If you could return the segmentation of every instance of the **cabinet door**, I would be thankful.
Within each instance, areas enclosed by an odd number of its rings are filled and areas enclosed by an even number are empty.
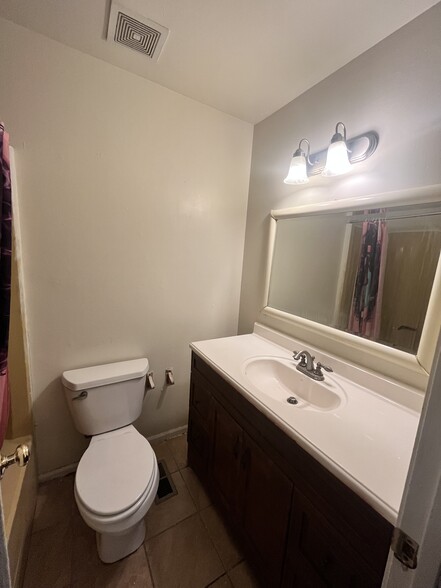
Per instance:
[[[245,447],[241,461],[241,467],[246,477],[245,499],[243,505],[243,527],[246,534],[257,553],[261,566],[267,573],[267,580],[273,586],[279,586],[283,565],[288,528],[293,486],[291,482],[258,445],[250,437],[245,436]]]
[[[218,402],[215,402],[214,415],[213,446],[211,465],[211,480],[219,497],[222,501],[224,506],[229,512],[233,514],[237,521],[240,517],[241,508],[243,497],[243,477],[240,476],[240,460],[243,449],[243,431],[239,424],[228,414]]]
[[[208,467],[210,452],[210,437],[199,415],[195,410],[190,408],[190,411],[188,425],[188,433],[187,437],[188,443],[188,461],[189,465],[196,473],[201,478],[206,479],[208,474]]]
[[[197,372],[193,372],[191,377],[190,392],[189,420],[188,427],[188,460],[189,464],[199,476],[206,479],[208,472],[208,465],[211,449],[213,401],[210,384],[201,376]]]
[[[289,562],[285,567],[284,577],[283,579],[282,588],[327,588],[327,586],[305,559],[299,564]],[[340,588],[350,588],[341,586]]]
[[[288,549],[288,559],[291,570],[295,571],[293,581],[287,581],[286,574],[284,586],[291,588],[299,586],[299,579],[302,573],[307,572],[309,577],[313,572],[322,581],[323,585],[333,588],[380,588],[381,580],[358,553],[352,549],[350,542],[340,534],[338,527],[333,525],[320,511],[316,509],[312,502],[299,492],[294,491],[293,511]]]

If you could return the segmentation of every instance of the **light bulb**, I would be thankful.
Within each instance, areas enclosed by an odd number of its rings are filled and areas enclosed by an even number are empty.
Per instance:
[[[307,173],[306,158],[302,151],[299,155],[297,150],[291,161],[290,167],[288,173],[288,174],[284,180],[284,184],[300,184],[307,183],[309,180]]]
[[[338,122],[335,128],[335,133],[332,138],[327,151],[326,165],[322,173],[323,176],[335,176],[343,174],[347,172],[351,169],[351,164],[348,157],[348,149],[346,143],[346,128],[343,122]],[[342,133],[338,131],[340,126],[342,129]]]

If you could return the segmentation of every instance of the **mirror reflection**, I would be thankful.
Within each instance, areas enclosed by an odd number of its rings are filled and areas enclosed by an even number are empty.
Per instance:
[[[363,337],[413,354],[417,353],[441,248],[441,205],[437,204],[395,207],[362,211],[316,214],[278,220],[271,271],[268,305],[273,308]]]

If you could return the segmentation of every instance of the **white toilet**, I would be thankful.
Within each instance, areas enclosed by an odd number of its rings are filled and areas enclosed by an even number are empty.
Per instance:
[[[96,531],[98,553],[101,560],[107,564],[116,561],[135,551],[143,542],[145,535],[144,517],[155,498],[159,481],[159,473],[155,454],[149,443],[131,424],[140,416],[144,397],[146,380],[149,364],[147,358],[139,359],[63,372],[62,379],[67,401],[77,430],[87,436],[92,436],[89,446],[83,455],[78,466],[75,479],[75,498],[80,513],[85,522]]]

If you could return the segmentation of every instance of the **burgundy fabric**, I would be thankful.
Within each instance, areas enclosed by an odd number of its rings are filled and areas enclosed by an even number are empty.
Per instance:
[[[10,398],[8,372],[8,348],[10,313],[11,273],[12,235],[12,221],[11,188],[9,153],[9,136],[5,131],[2,123],[0,123],[0,448],[3,443],[6,433],[10,410]]]
[[[353,295],[348,331],[359,336],[376,340],[379,334],[381,319],[381,309],[385,262],[388,238],[387,225],[385,220],[380,219],[372,221],[364,221],[362,227],[362,239],[358,270]],[[384,209],[364,212],[367,214],[375,214],[384,215]]]

